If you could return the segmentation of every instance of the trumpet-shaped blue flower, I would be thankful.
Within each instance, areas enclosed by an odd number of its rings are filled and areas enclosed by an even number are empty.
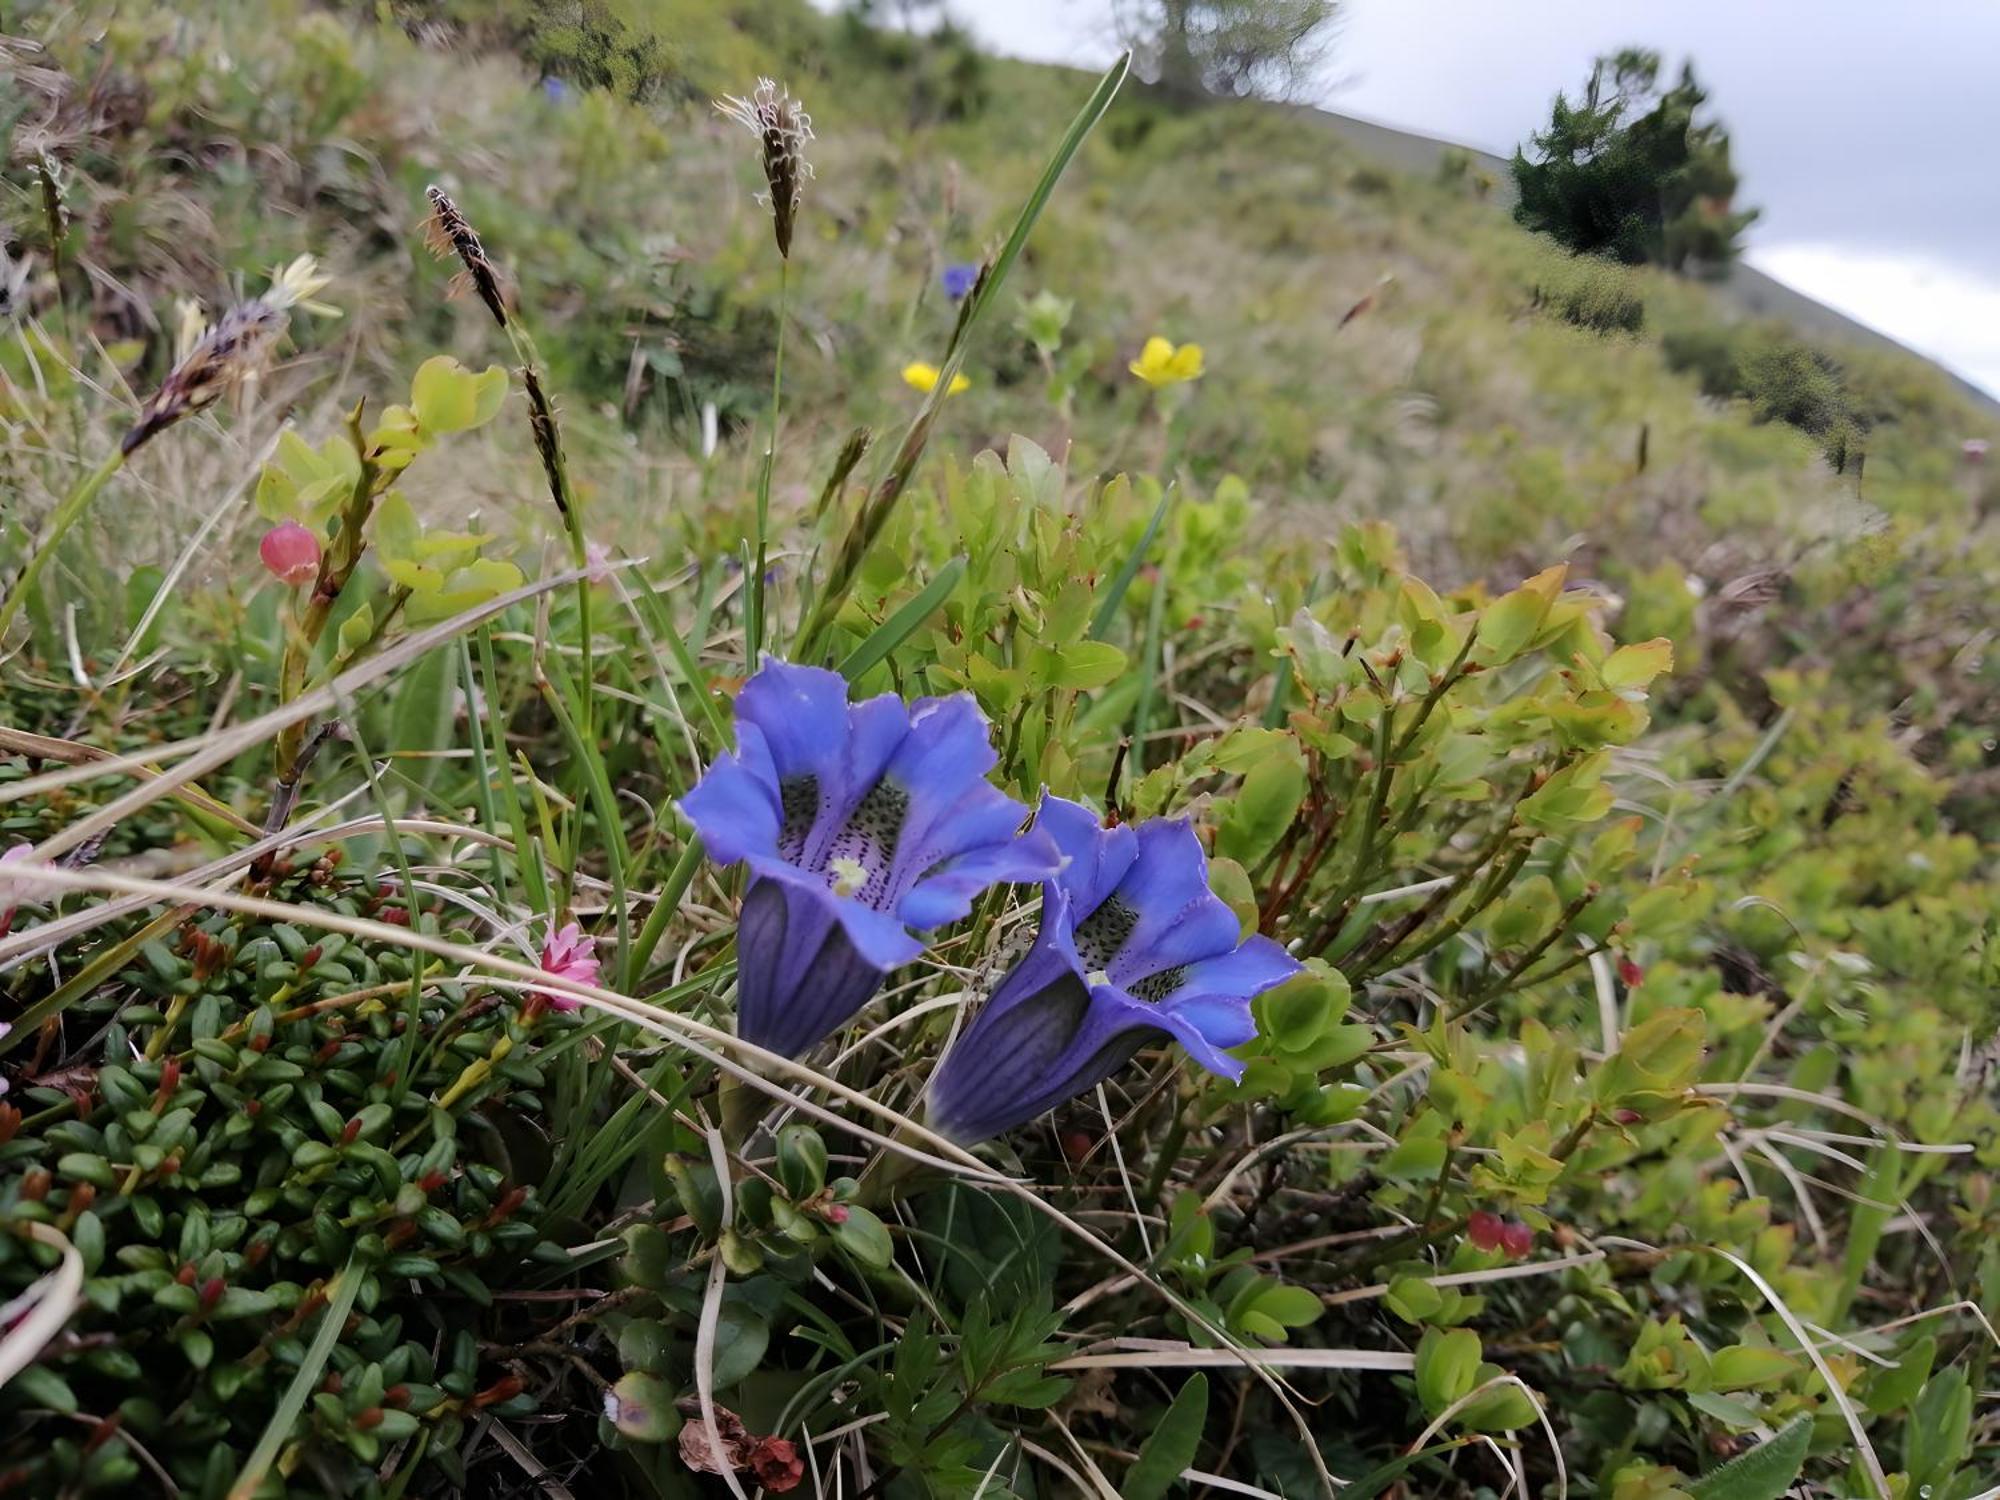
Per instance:
[[[1040,931],[1030,951],[1004,979],[937,1068],[928,1090],[931,1127],[965,1145],[1023,1124],[1099,1082],[1125,1064],[1142,1046],[1171,1037],[1205,1068],[1234,1081],[1244,1066],[1224,1051],[1254,1036],[1250,998],[1298,973],[1302,967],[1271,939],[1255,935],[1239,942],[1239,918],[1208,886],[1205,855],[1187,820],[1161,820],[1106,830],[1089,808],[1045,796],[1035,827],[1051,836],[1064,859],[1060,872],[1044,883]]]
[[[745,863],[751,872],[738,929],[738,1032],[744,1039],[788,1056],[798,1056],[836,1029],[872,997],[888,972],[916,957],[926,945],[917,935],[968,915],[973,899],[993,884],[1042,880],[1059,861],[1049,834],[1019,832],[1028,810],[984,779],[997,760],[986,720],[968,695],[905,701],[889,694],[850,704],[846,682],[837,673],[767,659],[736,699],[737,751],[718,759],[682,803],[712,856],[722,863]]]

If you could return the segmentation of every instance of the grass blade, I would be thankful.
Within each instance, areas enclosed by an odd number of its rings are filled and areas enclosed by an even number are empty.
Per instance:
[[[362,1278],[351,1257],[338,1276],[319,1327],[287,1389],[228,1494],[228,1500],[250,1500],[275,1461],[307,1401],[318,1384],[354,1304]]]
[[[1170,509],[1175,493],[1174,487],[1168,486],[1162,495],[1142,535],[1115,575],[1092,621],[1089,631],[1089,639],[1102,639],[1117,616],[1124,597],[1141,566]]]
[[[967,559],[962,554],[949,560],[922,590],[903,605],[852,651],[839,668],[841,675],[853,682],[885,659],[926,621],[951,593],[966,570]]]

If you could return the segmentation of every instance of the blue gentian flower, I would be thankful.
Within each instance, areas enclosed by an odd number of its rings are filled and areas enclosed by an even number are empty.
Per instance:
[[[540,85],[543,93],[548,100],[558,105],[568,104],[572,92],[566,81],[559,77],[551,75],[543,78]]]
[[[980,268],[976,264],[966,263],[952,263],[945,266],[941,273],[943,290],[949,299],[956,302],[968,295],[977,282]]]
[[[1187,821],[1161,819],[1106,830],[1089,808],[1046,795],[1035,826],[1052,837],[1064,860],[1062,870],[1044,884],[1040,930],[1030,952],[1003,980],[939,1065],[929,1086],[929,1124],[960,1144],[973,1144],[1025,1123],[1105,1079],[1145,1045],[1172,1038],[1206,1069],[1234,1081],[1244,1066],[1224,1051],[1255,1036],[1250,999],[1300,972],[1301,966],[1271,939],[1256,934],[1239,942],[1239,917],[1208,888],[1205,853]]]
[[[839,1027],[875,994],[887,974],[924,951],[923,933],[968,915],[974,898],[995,883],[1039,881],[1054,872],[1060,859],[1047,832],[1019,832],[1028,810],[985,780],[997,759],[984,717],[967,694],[905,703],[892,693],[849,704],[847,682],[835,672],[767,659],[736,699],[737,751],[719,758],[682,804],[712,856],[722,863],[746,863],[751,873],[738,928],[738,1032],[745,1040],[796,1058]]]

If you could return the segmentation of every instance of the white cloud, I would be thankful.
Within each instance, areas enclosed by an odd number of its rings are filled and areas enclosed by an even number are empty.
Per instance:
[[[1914,349],[1946,365],[1992,393],[2000,394],[2000,285],[1920,257],[1822,244],[1759,245],[1747,258],[1754,266],[1833,308],[1885,332]]]

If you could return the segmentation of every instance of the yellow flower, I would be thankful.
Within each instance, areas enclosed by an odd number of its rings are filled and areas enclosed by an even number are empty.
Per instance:
[[[923,362],[914,362],[903,368],[902,377],[907,384],[920,391],[930,393],[936,386],[940,373],[937,367]],[[955,374],[952,378],[947,394],[956,395],[970,388],[971,382],[964,374]]]
[[[1138,359],[1129,364],[1131,372],[1152,386],[1162,387],[1193,380],[1203,374],[1203,354],[1200,344],[1190,343],[1176,347],[1166,338],[1155,335],[1147,341]]]

